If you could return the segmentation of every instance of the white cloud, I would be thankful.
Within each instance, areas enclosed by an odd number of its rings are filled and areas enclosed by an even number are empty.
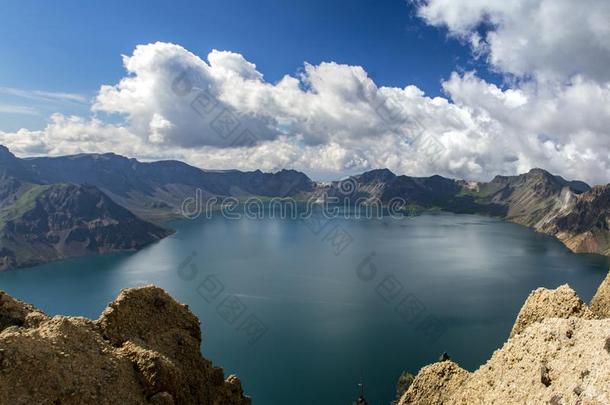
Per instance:
[[[419,3],[419,15],[432,25],[447,27],[450,33],[466,39],[480,52],[486,54],[490,63],[501,71],[521,77],[533,75],[540,80],[564,80],[576,75],[603,82],[610,79],[610,37],[610,2],[602,0],[425,0]],[[482,26],[487,34],[482,38],[478,32]]]
[[[569,178],[605,183],[610,176],[610,142],[607,130],[610,126],[610,87],[589,74],[574,75],[559,81],[523,81],[516,87],[507,89],[485,82],[473,73],[453,74],[442,85],[448,97],[428,97],[414,85],[401,88],[377,86],[362,67],[334,63],[308,64],[296,75],[284,77],[276,83],[266,81],[255,65],[239,54],[214,50],[204,60],[175,44],[156,43],[138,46],[131,55],[123,58],[127,74],[118,84],[102,86],[92,106],[93,113],[119,114],[124,122],[110,124],[99,119],[54,115],[45,130],[0,134],[0,141],[22,155],[111,151],[145,159],[176,158],[206,168],[229,168],[275,170],[287,167],[321,175],[337,177],[374,168],[387,167],[396,172],[414,175],[438,174],[469,179],[487,179],[496,174],[512,174],[536,167],[543,167]],[[465,33],[480,20],[475,1],[463,14],[455,13],[453,24]]]
[[[537,83],[527,83],[517,89],[501,90],[470,73],[462,76],[454,73],[443,85],[444,89],[458,107],[468,110],[474,119],[490,124],[484,131],[488,136],[495,136],[496,153],[503,149],[508,161],[512,155],[517,158],[512,165],[519,173],[536,166],[542,167],[571,178],[578,178],[597,183],[607,183],[610,176],[610,138],[608,132],[610,125],[610,87],[577,76],[566,86],[541,86]]]
[[[486,57],[492,68],[516,80],[511,88],[503,90],[478,78],[471,73],[460,76],[454,73],[442,86],[455,104],[470,111],[474,115],[495,124],[504,140],[509,140],[506,150],[517,158],[515,165],[519,172],[535,166],[540,166],[570,177],[580,178],[593,182],[607,183],[610,176],[610,72],[607,68],[610,61],[610,3],[605,1],[585,0],[576,2],[569,0],[427,0],[417,3],[419,15],[432,25],[446,27],[449,33],[469,41],[476,56]]]
[[[50,123],[43,130],[33,131],[22,129],[14,133],[0,132],[0,142],[8,147],[16,154],[22,156],[29,156],[45,154],[53,155],[72,154],[87,152],[110,152],[116,150],[131,155],[136,155],[146,156],[145,145],[124,127],[108,124],[96,119],[87,119],[75,116],[65,116],[61,114],[53,114],[50,119]]]

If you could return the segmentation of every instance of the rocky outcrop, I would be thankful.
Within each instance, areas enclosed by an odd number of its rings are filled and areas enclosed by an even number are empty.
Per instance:
[[[596,186],[589,191],[574,198],[573,204],[555,217],[540,230],[555,236],[563,242],[568,248],[577,253],[596,253],[610,256],[610,185]]]
[[[589,309],[567,285],[554,290],[537,289],[529,296],[518,317],[510,337],[503,347],[497,350],[488,362],[472,373],[462,370],[455,363],[443,362],[422,368],[399,404],[439,405],[528,404],[560,404],[601,405],[610,403],[610,322],[606,311],[610,306],[610,297],[607,278],[598,291]]]
[[[9,295],[2,291],[0,291],[0,331],[12,326],[23,326],[28,327],[37,325],[40,320],[46,319],[46,315],[32,306],[15,299]]]
[[[510,339],[500,350],[496,351],[490,360],[470,377],[447,404],[584,404],[610,404],[610,354],[607,347],[610,327],[610,320],[561,319],[553,318],[533,324],[520,334]]]
[[[537,289],[530,294],[518,315],[510,335],[512,337],[526,329],[530,325],[548,318],[564,318],[579,317],[589,319],[593,316],[589,309],[577,295],[576,292],[567,285],[563,285],[554,290],[550,290],[543,288]]]
[[[94,321],[79,317],[47,316],[29,305],[14,299],[4,293],[0,293],[0,404],[165,404],[242,405],[250,404],[250,400],[243,393],[239,379],[233,375],[225,379],[222,371],[200,355],[201,334],[198,320],[185,305],[179,304],[160,288],[150,286],[141,288],[123,290],[117,299],[107,307],[99,319]]]
[[[451,361],[442,361],[422,368],[409,388],[397,405],[417,404],[438,405],[445,404],[468,378],[470,373],[460,367],[455,363]]]

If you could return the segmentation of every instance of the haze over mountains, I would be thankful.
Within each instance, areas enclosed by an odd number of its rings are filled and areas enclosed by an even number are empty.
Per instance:
[[[386,204],[396,197],[403,199],[409,209],[444,211],[498,216],[557,237],[573,251],[610,254],[610,185],[591,187],[580,181],[568,181],[538,168],[518,176],[498,176],[490,182],[472,182],[450,179],[439,176],[421,177],[398,176],[386,169],[373,170],[340,182],[316,183],[302,173],[292,170],[284,170],[274,173],[202,170],[178,161],[141,162],[115,154],[85,154],[57,157],[17,158],[3,146],[0,150],[0,269],[30,265],[73,256],[124,250],[135,250],[166,236],[172,232],[159,224],[165,220],[178,217],[181,203],[201,189],[204,198],[223,196],[246,198],[250,196],[273,197],[292,197],[299,200],[329,196],[337,196],[352,203],[376,200]],[[350,188],[345,188],[345,181],[350,182]]]

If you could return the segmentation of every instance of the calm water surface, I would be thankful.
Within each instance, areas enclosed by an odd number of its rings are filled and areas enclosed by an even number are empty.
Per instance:
[[[134,254],[96,256],[0,273],[0,288],[53,314],[81,315],[95,318],[122,288],[154,283],[168,290],[177,299],[188,304],[202,322],[204,354],[230,373],[238,373],[255,404],[268,405],[281,404],[334,405],[349,404],[357,397],[357,384],[363,377],[370,405],[387,404],[393,399],[395,381],[403,369],[415,372],[422,366],[435,360],[445,350],[466,369],[477,369],[506,338],[519,309],[530,290],[540,286],[552,288],[567,282],[586,300],[591,298],[610,265],[606,257],[570,254],[558,241],[523,227],[493,219],[468,215],[428,214],[412,219],[390,219],[376,220],[336,219],[318,234],[300,220],[262,219],[229,220],[218,218],[172,223],[178,234]],[[354,241],[338,255],[327,232],[335,229],[346,231]],[[244,330],[240,326],[245,319],[256,319],[268,329],[256,343],[250,344],[253,329]],[[445,330],[441,337],[435,340],[430,329],[421,329],[423,318]],[[404,298],[412,306],[405,319],[397,309]],[[181,274],[177,270],[195,251],[196,255]],[[222,310],[228,302],[237,303],[233,313]],[[214,299],[216,289],[221,283],[225,289]]]

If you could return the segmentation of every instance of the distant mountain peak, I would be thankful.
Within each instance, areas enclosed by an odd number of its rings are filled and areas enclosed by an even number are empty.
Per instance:
[[[533,168],[529,170],[528,174],[541,175],[548,175],[552,176],[552,174],[546,170],[541,168]]]
[[[387,181],[391,180],[397,177],[393,172],[386,168],[382,168],[380,169],[375,169],[362,173],[361,175],[355,176],[358,179],[364,181],[378,180]]]
[[[20,181],[24,181],[35,182],[34,177],[35,177],[30,167],[12,153],[7,147],[0,145],[0,175],[6,177],[6,176],[11,177]]]
[[[0,145],[0,156],[3,155],[8,154],[14,157],[14,156],[7,147],[1,144]]]
[[[0,145],[0,163],[14,162],[19,160],[6,146],[2,145]]]
[[[378,169],[373,169],[363,173],[364,174],[375,174],[387,176],[396,176],[392,171],[387,168],[380,168]]]

